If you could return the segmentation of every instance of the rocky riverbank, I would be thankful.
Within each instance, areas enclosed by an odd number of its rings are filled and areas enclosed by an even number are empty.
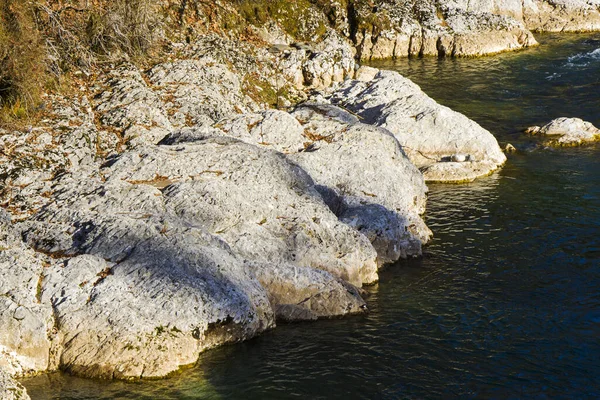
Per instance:
[[[409,80],[396,73],[360,67],[356,60],[366,56],[364,45],[354,46],[358,33],[349,3],[342,11],[339,30],[330,29],[315,43],[298,43],[274,20],[261,34],[272,42],[239,42],[213,32],[188,43],[173,42],[166,58],[145,69],[126,61],[104,66],[98,74],[88,76],[80,70],[77,90],[68,95],[46,94],[46,117],[26,128],[0,130],[0,338],[0,379],[62,369],[86,377],[128,379],[161,377],[195,361],[201,351],[223,344],[248,339],[276,326],[276,321],[297,321],[344,316],[368,311],[361,287],[377,282],[379,268],[408,257],[419,256],[432,234],[422,219],[427,199],[427,182],[467,182],[500,168],[506,159],[493,135],[465,116],[435,102]],[[494,16],[508,25],[494,26],[494,40],[508,32],[523,35],[521,46],[534,43],[524,24],[530,19]],[[458,14],[471,16],[468,6]],[[390,10],[382,5],[374,14]],[[380,52],[381,57],[401,54]],[[444,54],[467,55],[453,50]]]

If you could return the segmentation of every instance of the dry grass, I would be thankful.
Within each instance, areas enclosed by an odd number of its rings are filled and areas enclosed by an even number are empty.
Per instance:
[[[120,59],[141,60],[154,49],[162,33],[159,0],[0,0],[0,126],[12,125],[32,117],[36,113],[45,90],[55,92],[57,85],[69,71],[80,70],[91,71],[99,61]]]
[[[23,117],[38,105],[41,97],[45,73],[45,53],[40,34],[37,28],[33,6],[30,2],[21,0],[3,0],[0,4],[0,107],[14,118]]]
[[[131,56],[143,56],[151,50],[160,36],[161,24],[158,2],[146,0],[114,0],[109,2],[103,7],[97,7],[90,10],[86,31],[91,49],[98,54],[109,54],[115,51],[121,51]]]

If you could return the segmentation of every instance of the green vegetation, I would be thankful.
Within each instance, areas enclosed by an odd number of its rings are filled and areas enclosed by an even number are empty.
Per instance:
[[[241,16],[250,23],[256,26],[261,26],[272,20],[277,21],[286,32],[296,39],[307,41],[320,37],[326,33],[326,21],[324,17],[319,18],[318,8],[317,10],[310,1],[306,0],[288,1],[290,0],[234,0]]]

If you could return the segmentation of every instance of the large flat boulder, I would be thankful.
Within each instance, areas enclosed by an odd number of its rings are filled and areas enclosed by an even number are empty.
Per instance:
[[[139,378],[164,376],[182,366],[195,362],[201,351],[219,344],[250,338],[274,325],[273,313],[265,291],[241,259],[222,241],[198,228],[177,225],[169,219],[160,190],[149,185],[135,185],[125,182],[104,183],[92,177],[80,180],[66,177],[57,184],[54,202],[36,215],[34,220],[24,224],[24,235],[34,248],[60,258],[60,262],[44,270],[39,289],[39,302],[51,306],[56,322],[61,368],[83,376],[110,378]]]
[[[302,320],[362,313],[366,307],[358,289],[340,278],[361,284],[376,279],[375,253],[366,238],[339,222],[323,202],[304,172],[275,153],[233,140],[222,139],[187,147],[151,146],[140,152],[126,153],[104,168],[101,175],[77,176],[65,175],[55,183],[53,200],[29,221],[19,224],[25,239],[31,247],[52,257],[54,262],[36,271],[34,299],[51,316],[52,342],[36,352],[44,361],[37,371],[48,369],[48,357],[54,356],[55,366],[81,376],[124,379],[161,377],[196,361],[200,352],[220,344],[248,339],[274,326],[275,317],[286,320]],[[246,229],[253,236],[240,245],[232,239],[243,235],[228,236],[214,226],[229,226],[231,221],[240,222],[248,212],[246,227],[266,225],[252,211],[252,206],[277,222],[265,227],[266,234]],[[271,246],[271,241],[288,252],[282,255],[266,253],[249,261],[238,254],[255,255]],[[210,164],[222,159],[223,165],[212,164],[210,175],[227,181],[220,186],[209,178],[200,185],[202,175],[211,168],[200,159]],[[27,348],[12,345],[14,358],[20,361],[27,353]],[[5,330],[7,337],[17,337],[20,328],[13,324]],[[30,330],[46,338],[49,330],[36,325]],[[141,179],[143,174],[158,166],[164,167],[147,179]],[[7,318],[26,314],[16,309],[0,315]],[[366,258],[361,270],[353,263],[360,256]],[[10,263],[12,269],[27,271],[19,263]],[[9,282],[11,291],[21,286],[21,282]],[[236,201],[221,203],[215,200],[231,197]],[[232,190],[233,185],[241,186],[239,194]],[[304,264],[317,264],[322,270]],[[231,239],[232,247],[222,239]],[[289,261],[297,255],[296,264]],[[249,182],[244,188],[241,179]]]
[[[488,174],[500,167],[507,160],[494,136],[475,122],[461,114],[437,103],[423,92],[417,85],[393,71],[380,71],[373,79],[366,81],[347,81],[336,90],[331,97],[331,101],[357,114],[364,122],[384,128],[392,132],[411,161],[422,171],[426,181],[433,182],[467,182]]]

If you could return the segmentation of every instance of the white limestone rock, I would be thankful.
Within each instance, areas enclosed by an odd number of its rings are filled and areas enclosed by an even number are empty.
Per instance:
[[[317,184],[317,188],[335,214],[343,221],[367,236],[378,252],[378,261],[381,266],[399,259],[421,254],[421,245],[428,241],[431,233],[419,215],[424,213],[427,189],[421,174],[410,162],[391,133],[384,129],[360,123],[355,116],[335,106],[323,104],[307,104],[297,108],[292,114],[273,110],[258,114],[247,114],[223,121],[216,125],[225,134],[256,145],[273,148],[285,154],[310,174]],[[190,134],[188,130],[172,134],[182,141]],[[200,129],[196,135],[205,135],[205,129]]]
[[[3,370],[0,365],[0,400],[29,400],[30,398],[25,388],[18,382],[13,379],[10,374]]]
[[[167,134],[173,127],[166,114],[166,109],[162,100],[152,88],[148,86],[139,70],[133,65],[125,64],[110,72],[106,80],[96,89],[101,92],[95,100],[95,110],[98,114],[102,124],[120,130],[126,143],[133,147],[145,143],[155,143]]]
[[[82,376],[109,378],[137,378],[165,376],[184,365],[194,363],[201,351],[221,344],[250,338],[274,325],[274,317],[266,292],[237,255],[223,242],[199,228],[187,226],[170,217],[160,191],[153,186],[116,181],[104,184],[96,178],[76,179],[65,176],[56,189],[55,201],[35,216],[35,220],[23,224],[26,239],[36,248],[46,252],[57,252],[67,257],[64,261],[44,270],[39,297],[41,304],[51,305],[55,317],[61,368]]]
[[[417,85],[395,72],[389,71],[380,71],[373,80],[366,82],[348,81],[336,90],[331,97],[332,102],[346,108],[359,115],[366,122],[386,129],[393,133],[409,158],[423,172],[426,182],[466,182],[488,174],[497,169],[505,162],[506,158],[493,135],[473,121],[463,115],[437,103],[423,92]],[[465,155],[465,162],[451,161],[458,160],[455,155]]]
[[[304,85],[316,88],[330,87],[333,83],[338,83],[343,81],[354,74],[356,50],[351,46],[350,42],[335,32],[331,30],[328,35],[317,45],[309,56],[302,64],[302,71],[304,79]]]
[[[534,31],[555,32],[574,32],[595,31],[600,30],[600,1],[596,0],[528,0],[523,3],[522,15],[525,25],[530,29]]]
[[[340,219],[366,235],[377,249],[380,265],[393,262],[399,259],[421,254],[421,245],[428,242],[431,233],[420,216],[425,211],[427,188],[421,174],[409,161],[395,137],[387,130],[358,122],[359,118],[333,105],[307,104],[297,108],[292,114],[304,127],[305,150],[288,156],[309,172]],[[332,194],[339,196],[342,204],[331,200]]]
[[[362,235],[341,223],[327,207],[314,187],[313,181],[301,168],[291,163],[278,153],[247,144],[234,139],[213,137],[191,143],[169,146],[150,146],[123,155],[111,166],[102,171],[110,181],[121,180],[136,183],[169,185],[162,191],[167,206],[183,221],[192,226],[201,226],[229,243],[234,251],[248,259],[273,263],[288,262],[325,270],[357,286],[374,282],[377,278],[376,254],[368,240]]]
[[[210,124],[229,116],[257,109],[257,105],[248,97],[242,93],[242,83],[239,75],[233,72],[225,65],[208,56],[197,59],[186,59],[160,64],[152,68],[148,74],[148,78],[163,102],[171,123],[176,127],[183,127],[195,125]]]
[[[474,1],[463,4],[453,1],[434,2],[430,1],[420,1],[411,6],[405,2],[394,0],[392,1],[377,1],[375,7],[360,7],[355,16],[359,23],[355,40],[361,60],[409,56],[477,56],[522,48],[535,45],[537,41],[521,21],[505,15],[497,15],[494,8],[478,6],[484,1]]]
[[[526,132],[530,134],[539,135],[547,137],[545,144],[555,146],[576,146],[596,142],[600,140],[600,129],[596,128],[594,125],[579,118],[570,118],[562,117],[553,120],[542,127],[536,126],[528,128]]]
[[[267,291],[272,306],[278,320],[291,321],[310,320],[363,313],[367,308],[366,303],[361,297],[358,289],[325,271],[286,263],[273,264],[250,261],[246,263],[252,272],[256,275],[261,284]]]
[[[52,340],[54,336],[54,321],[51,307],[41,302],[40,295],[43,271],[46,261],[23,243],[17,231],[12,227],[9,216],[0,208],[0,277],[0,345],[0,368],[13,375],[22,376],[54,368],[51,356]]]

